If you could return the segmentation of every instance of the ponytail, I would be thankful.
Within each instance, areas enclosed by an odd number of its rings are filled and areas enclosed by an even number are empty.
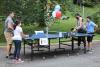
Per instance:
[[[21,23],[19,20],[17,20],[14,25],[14,30],[15,30],[17,25]]]

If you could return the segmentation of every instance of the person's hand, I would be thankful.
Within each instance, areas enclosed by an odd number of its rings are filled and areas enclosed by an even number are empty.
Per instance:
[[[86,25],[84,25],[84,29],[86,29]]]
[[[73,32],[78,31],[76,30],[78,29],[74,28]]]
[[[29,36],[30,35],[25,35],[25,38],[28,38]]]

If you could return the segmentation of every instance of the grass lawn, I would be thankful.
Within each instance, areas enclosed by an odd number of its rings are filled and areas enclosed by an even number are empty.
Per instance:
[[[94,36],[94,40],[100,40],[100,34],[96,34],[96,36]]]

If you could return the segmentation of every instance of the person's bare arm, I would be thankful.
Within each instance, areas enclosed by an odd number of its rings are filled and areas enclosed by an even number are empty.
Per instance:
[[[75,29],[80,29],[82,27],[82,23],[83,23],[81,16],[79,19],[79,26]]]
[[[98,30],[98,26],[99,25],[95,24],[95,28],[94,32],[96,32]]]
[[[12,29],[13,31],[14,27],[13,29],[13,24],[9,23],[8,24],[8,28]]]
[[[24,37],[25,37],[25,35],[22,31],[21,33],[21,36]]]
[[[30,35],[25,35],[22,31],[21,34],[22,38],[30,37],[28,36]]]
[[[98,25],[96,23],[95,27],[98,28]]]

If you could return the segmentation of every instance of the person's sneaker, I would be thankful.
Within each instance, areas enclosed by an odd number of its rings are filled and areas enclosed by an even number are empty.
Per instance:
[[[9,56],[4,57],[7,58],[9,58]]]
[[[13,60],[15,64],[19,64],[25,62],[19,59],[17,60]]]
[[[94,52],[94,49],[91,49],[92,52]]]
[[[17,63],[23,63],[24,61],[23,62],[20,58],[19,60],[18,58]]]
[[[14,55],[13,53],[10,53],[9,56]]]
[[[86,51],[89,52],[88,48]]]
[[[89,50],[88,53],[92,54],[94,52],[91,50]]]

